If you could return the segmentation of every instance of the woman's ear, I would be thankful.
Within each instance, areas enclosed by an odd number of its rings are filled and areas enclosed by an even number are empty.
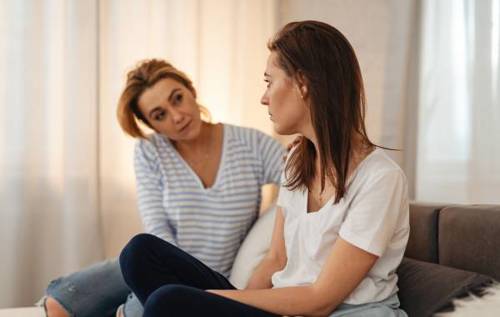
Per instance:
[[[301,71],[298,71],[296,74],[295,78],[296,88],[297,88],[300,95],[303,100],[307,99],[308,95],[308,90],[307,81],[305,77]]]

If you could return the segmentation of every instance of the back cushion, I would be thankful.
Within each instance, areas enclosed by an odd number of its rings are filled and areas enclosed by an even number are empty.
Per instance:
[[[437,246],[438,232],[438,213],[443,206],[426,204],[410,204],[410,234],[405,256],[418,260],[436,263],[438,262],[438,250]]]
[[[471,205],[469,206],[452,206],[444,208],[440,213],[439,230],[439,261],[441,264],[465,270],[477,272],[491,276],[500,281],[500,206],[489,206],[485,205],[477,206]]]

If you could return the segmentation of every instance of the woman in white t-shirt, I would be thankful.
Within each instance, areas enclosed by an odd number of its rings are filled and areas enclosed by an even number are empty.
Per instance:
[[[274,316],[278,315],[333,316],[407,316],[399,307],[396,269],[402,259],[409,235],[409,218],[406,177],[398,166],[384,151],[369,140],[364,123],[365,105],[363,83],[359,65],[353,49],[346,38],[334,27],[316,20],[288,23],[269,43],[270,54],[264,76],[268,85],[261,101],[267,107],[277,133],[288,135],[300,133],[303,137],[290,153],[283,174],[271,246],[268,253],[254,272],[245,291],[228,288],[210,287],[210,271],[193,260],[176,254],[175,249],[151,239],[138,238],[127,246],[121,257],[122,271],[134,292],[141,294],[145,307],[145,316],[197,316],[201,314],[223,316]],[[173,265],[172,258],[178,259],[183,265]]]

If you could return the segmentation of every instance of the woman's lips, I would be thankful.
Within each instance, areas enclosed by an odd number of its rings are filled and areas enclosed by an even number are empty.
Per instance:
[[[189,122],[180,129],[179,128],[179,132],[181,132],[181,133],[185,131],[190,126],[191,122],[191,121]]]

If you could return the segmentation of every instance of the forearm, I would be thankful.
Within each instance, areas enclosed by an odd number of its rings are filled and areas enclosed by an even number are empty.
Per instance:
[[[312,286],[303,286],[266,289],[226,290],[211,290],[210,292],[229,298],[248,305],[256,307],[275,314],[292,316],[296,315],[307,316],[327,316],[335,307],[329,302],[322,301],[323,296]]]
[[[285,266],[276,259],[271,258],[266,256],[260,263],[254,271],[245,289],[265,289],[272,288],[271,278],[274,273],[280,270]]]

